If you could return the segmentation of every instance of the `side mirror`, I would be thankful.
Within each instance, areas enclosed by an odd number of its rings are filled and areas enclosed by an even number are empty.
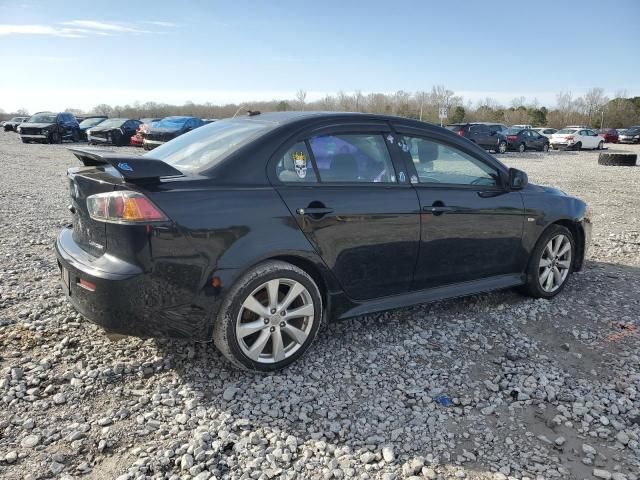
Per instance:
[[[525,188],[528,184],[528,177],[526,173],[520,170],[513,168],[509,168],[509,185],[511,190],[520,190]]]

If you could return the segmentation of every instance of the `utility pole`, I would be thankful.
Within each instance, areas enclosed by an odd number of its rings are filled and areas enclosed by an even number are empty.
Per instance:
[[[600,129],[603,129],[604,115],[604,110],[601,110],[601,125]]]

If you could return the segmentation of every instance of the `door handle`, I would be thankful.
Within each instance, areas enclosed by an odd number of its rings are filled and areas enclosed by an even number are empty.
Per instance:
[[[443,213],[448,212],[454,211],[454,208],[441,205],[437,206],[425,206],[423,207],[423,211],[427,212],[432,213],[435,215],[439,215]]]
[[[325,215],[333,212],[333,209],[329,208],[311,207],[306,208],[297,208],[296,213],[300,215],[319,216]]]

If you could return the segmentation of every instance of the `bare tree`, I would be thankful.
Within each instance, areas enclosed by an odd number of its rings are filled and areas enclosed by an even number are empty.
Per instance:
[[[598,114],[602,114],[603,112],[604,105],[608,103],[609,99],[604,95],[604,90],[601,88],[593,88],[588,90],[584,97],[585,108],[588,119],[591,125],[595,118]]]
[[[296,99],[297,99],[300,110],[305,110],[306,101],[307,93],[305,90],[299,89],[296,93]]]

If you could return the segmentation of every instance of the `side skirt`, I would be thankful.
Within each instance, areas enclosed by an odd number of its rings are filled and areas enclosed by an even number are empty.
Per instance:
[[[465,296],[502,289],[514,287],[524,284],[526,280],[524,274],[510,274],[486,278],[418,291],[387,297],[380,298],[358,303],[353,303],[341,312],[337,314],[335,318],[340,320],[356,316],[437,301]]]

